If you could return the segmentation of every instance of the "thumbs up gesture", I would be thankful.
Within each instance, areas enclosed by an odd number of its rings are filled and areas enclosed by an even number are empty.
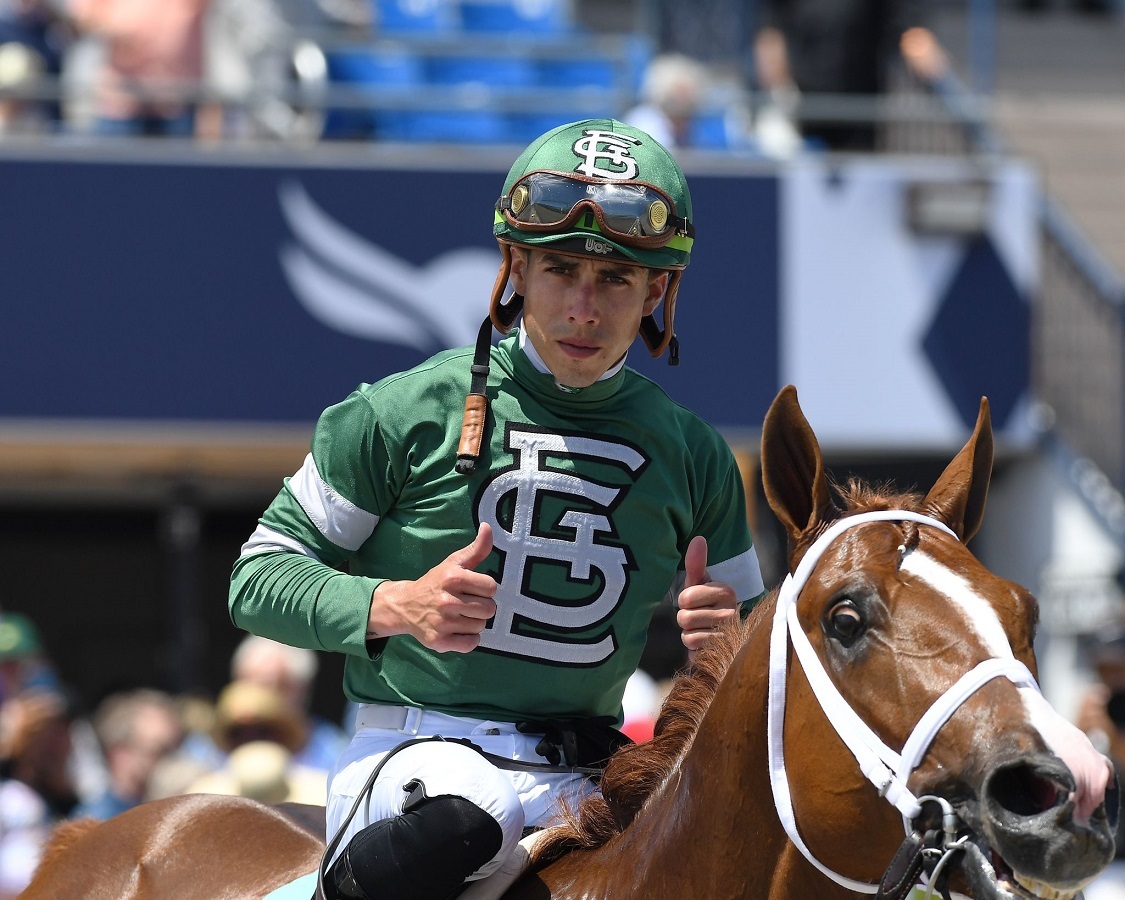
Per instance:
[[[712,581],[707,570],[707,541],[702,535],[697,535],[690,541],[685,557],[686,584],[678,599],[677,623],[682,631],[681,639],[689,653],[689,660],[694,661],[696,652],[709,644],[724,624],[733,620],[737,614],[737,598],[733,589],[725,583]]]
[[[374,639],[401,634],[411,635],[426,647],[439,652],[469,652],[477,647],[486,624],[496,613],[495,595],[498,584],[491,576],[473,571],[491,552],[493,545],[492,531],[488,524],[482,522],[474,539],[469,545],[453,552],[415,581],[384,581],[374,591],[368,619],[367,638]]]

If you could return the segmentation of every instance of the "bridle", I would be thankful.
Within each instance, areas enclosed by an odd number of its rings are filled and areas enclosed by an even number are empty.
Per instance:
[[[976,690],[996,677],[1005,677],[1017,685],[1040,689],[1028,668],[1013,657],[987,659],[970,670],[938,698],[918,721],[900,753],[892,750],[853,711],[829,677],[802,628],[797,617],[797,601],[814,568],[831,543],[846,530],[866,523],[884,521],[910,521],[930,526],[958,538],[949,527],[937,519],[912,511],[888,510],[855,514],[836,521],[814,542],[793,573],[787,575],[779,590],[770,641],[767,731],[770,774],[776,810],[790,840],[813,866],[838,884],[855,892],[875,894],[881,886],[841,876],[816,859],[798,832],[784,759],[784,723],[786,692],[787,643],[792,643],[795,654],[825,715],[870,782],[901,813],[908,840],[912,835],[912,822],[922,811],[922,801],[935,800],[945,811],[946,850],[955,836],[950,805],[939,797],[915,797],[906,783],[943,725]]]

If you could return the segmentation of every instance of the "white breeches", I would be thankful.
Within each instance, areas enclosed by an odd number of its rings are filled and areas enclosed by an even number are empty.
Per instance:
[[[498,768],[470,747],[451,742],[429,741],[405,748],[391,756],[346,831],[337,853],[365,826],[400,814],[408,795],[402,786],[415,778],[424,784],[426,796],[451,795],[466,798],[492,815],[501,826],[504,837],[500,851],[468,880],[486,877],[500,867],[515,848],[525,827],[550,825],[561,801],[573,804],[597,788],[583,776],[569,773],[555,774]],[[548,762],[534,751],[540,736],[519,734],[512,723],[462,718],[426,711],[413,711],[402,728],[364,726],[364,707],[360,708],[356,733],[330,775],[327,805],[327,838],[332,840],[376,766],[397,746],[413,738],[439,734],[448,738],[467,738],[489,754],[541,765]]]

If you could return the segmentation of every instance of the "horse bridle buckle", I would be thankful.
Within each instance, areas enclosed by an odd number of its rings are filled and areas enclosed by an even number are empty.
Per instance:
[[[876,900],[904,900],[918,882],[923,872],[931,872],[939,860],[942,853],[940,832],[933,828],[923,833],[916,831],[910,833],[899,848],[880,882],[876,895]]]
[[[926,898],[932,897],[935,888],[948,900],[950,895],[946,886],[941,883],[940,875],[952,856],[963,849],[966,837],[959,837],[960,819],[950,803],[937,795],[926,795],[918,798],[921,804],[936,803],[942,810],[941,828],[929,828],[924,831],[914,830],[909,834],[892,861],[879,886],[875,900],[905,900],[924,872],[927,886]]]

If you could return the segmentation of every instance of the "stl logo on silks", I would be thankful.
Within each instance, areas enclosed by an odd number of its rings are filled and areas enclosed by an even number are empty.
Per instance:
[[[638,163],[630,154],[630,148],[641,143],[638,139],[623,135],[595,129],[587,129],[582,133],[586,136],[576,141],[572,147],[572,152],[580,159],[585,160],[574,170],[591,177],[625,180],[635,179],[638,174]],[[609,168],[599,166],[599,161],[605,161]]]
[[[624,443],[585,436],[509,428],[505,444],[515,457],[515,466],[496,474],[481,492],[477,507],[480,520],[492,526],[496,548],[505,560],[496,595],[497,613],[491,626],[482,634],[480,647],[512,655],[572,665],[593,665],[608,659],[618,647],[611,629],[593,644],[570,634],[608,620],[625,598],[631,564],[625,549],[602,540],[619,532],[612,515],[629,486],[603,484],[551,466],[549,458],[596,458],[614,463],[634,481],[649,461],[639,450]],[[532,571],[541,564],[567,570],[567,581],[598,587],[581,603],[553,601],[535,582]],[[573,498],[556,523],[572,536],[568,539],[548,535],[550,524],[540,520],[544,514],[542,494],[559,499]],[[528,634],[521,623],[562,630],[552,637]],[[501,516],[500,511],[511,502],[510,514]]]

